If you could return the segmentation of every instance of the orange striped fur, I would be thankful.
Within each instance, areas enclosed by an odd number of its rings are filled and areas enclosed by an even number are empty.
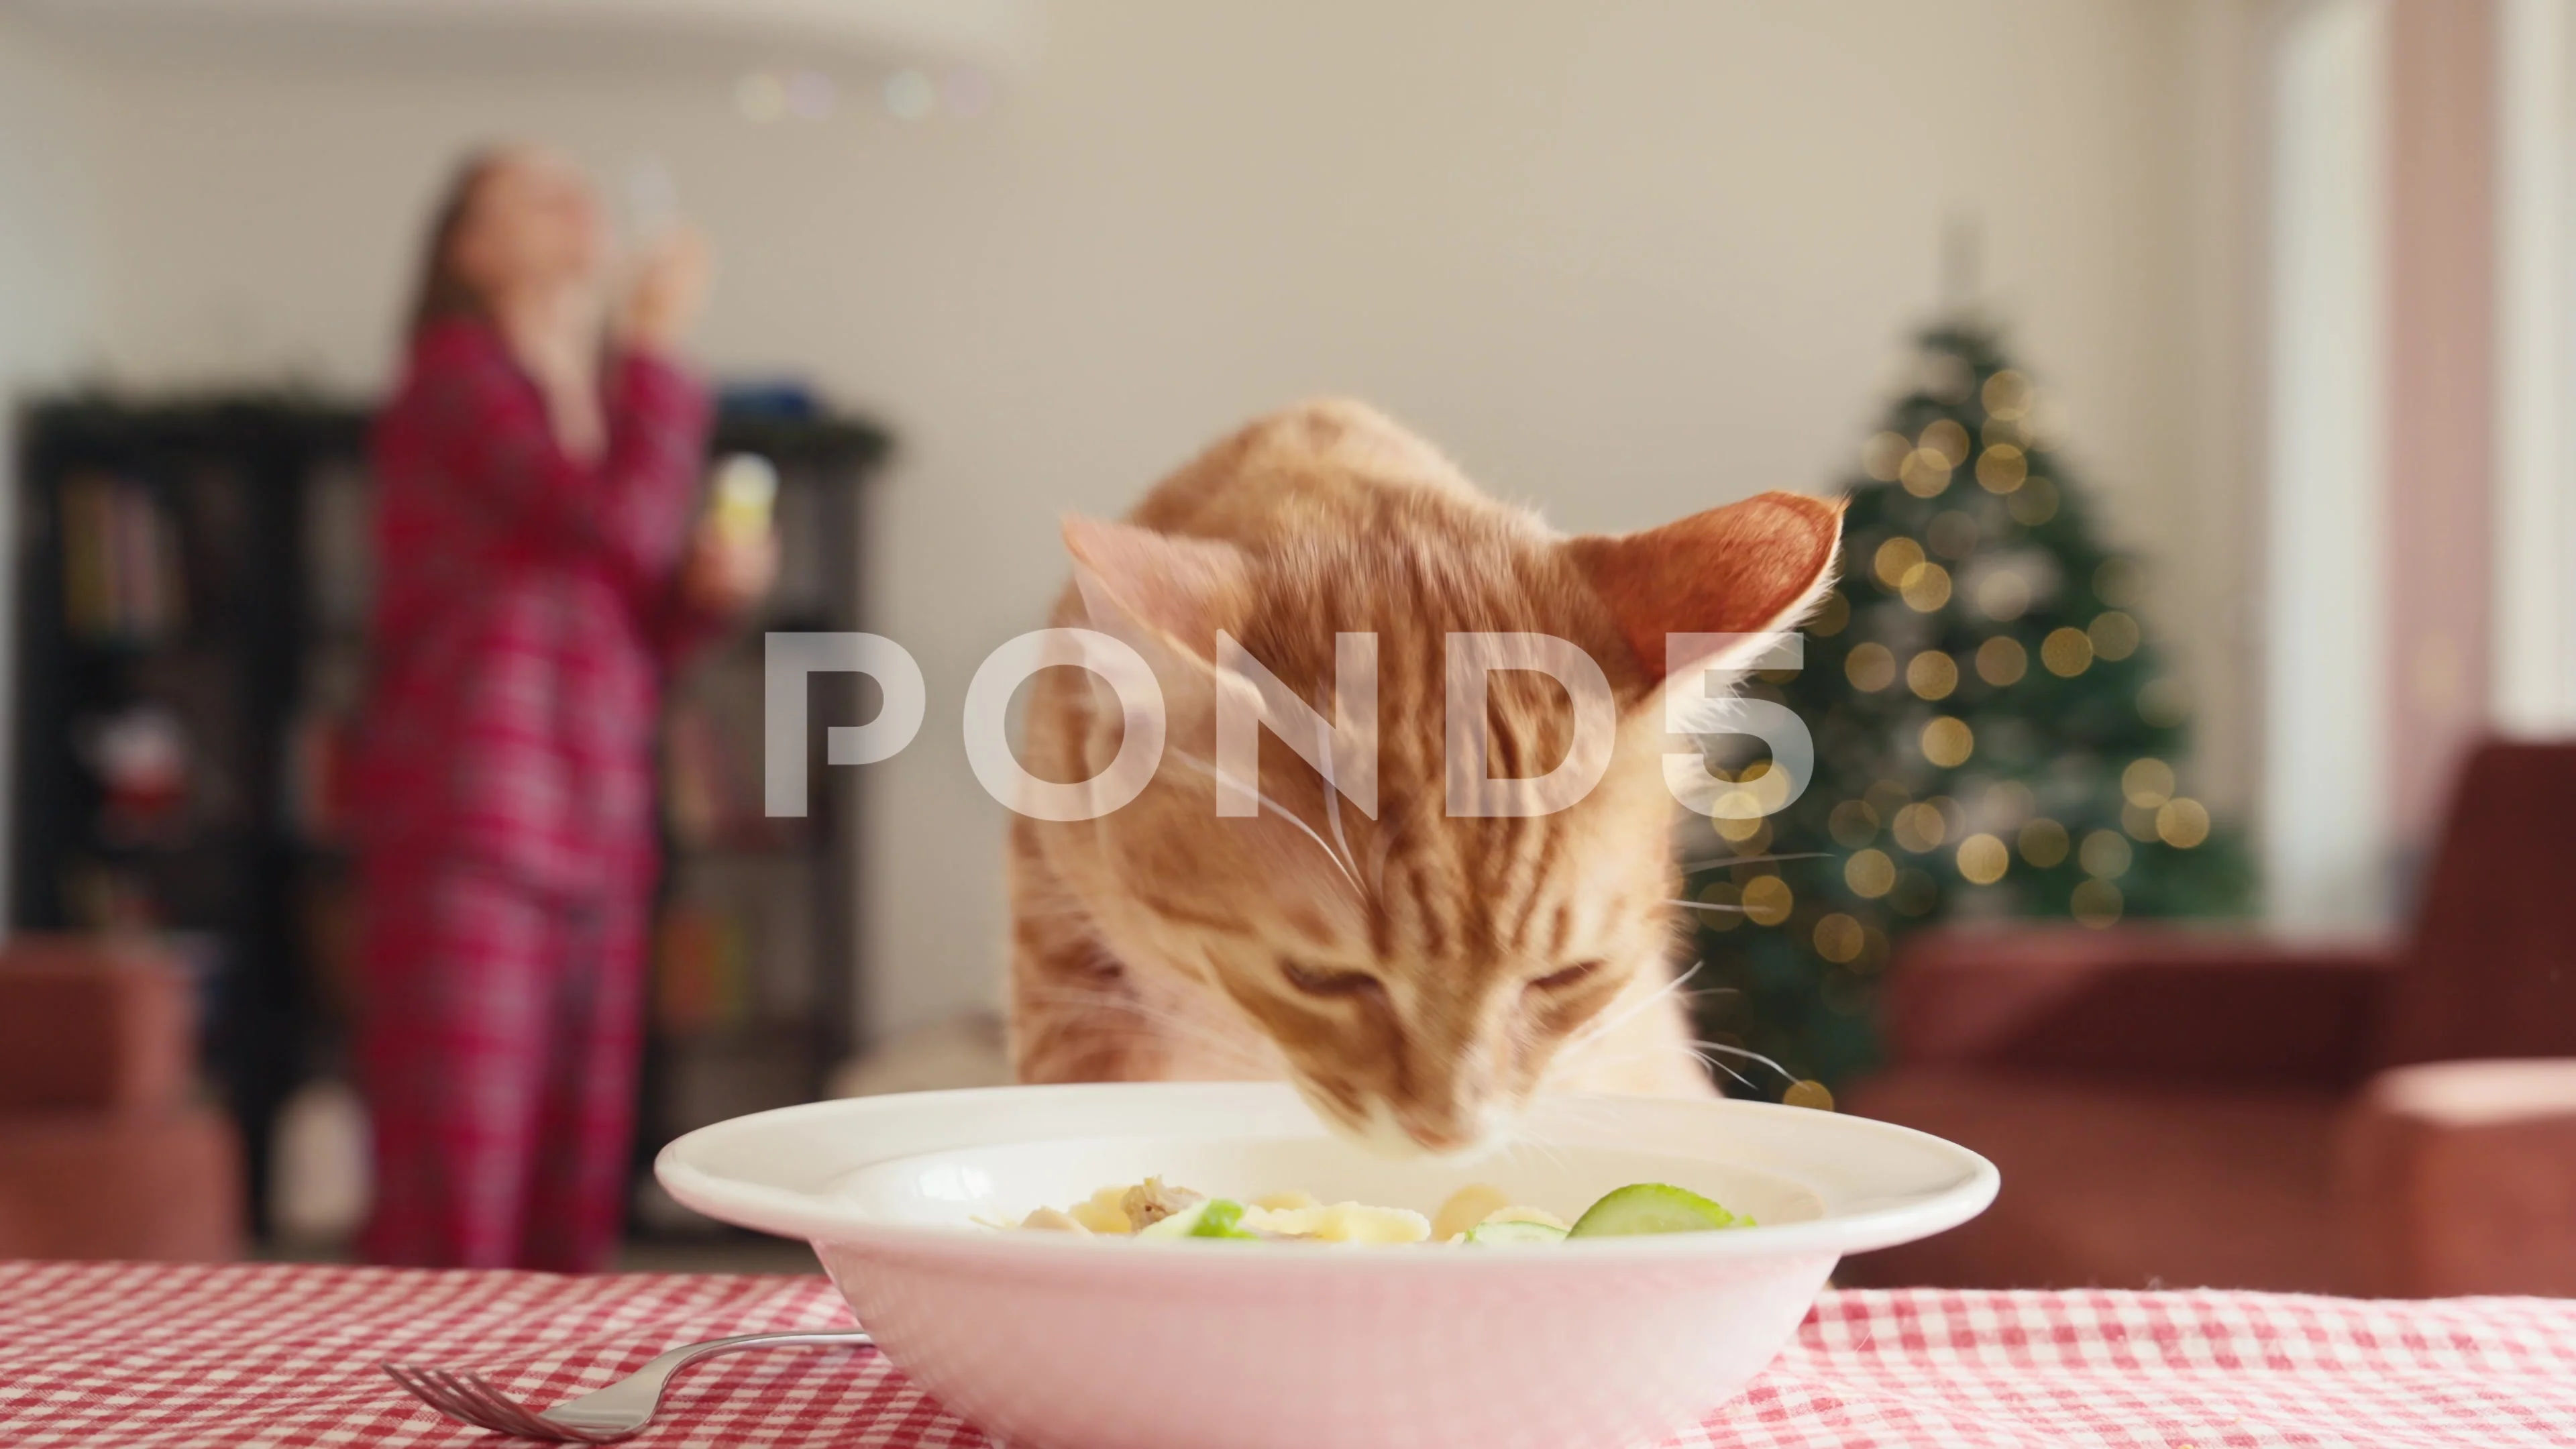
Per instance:
[[[1056,625],[1096,627],[1141,645],[1165,693],[1168,735],[1160,770],[1138,798],[1100,819],[1059,824],[1019,816],[1012,825],[1012,1049],[1024,1081],[1285,1078],[1339,1129],[1401,1150],[1454,1151],[1489,1140],[1538,1086],[1699,1095],[1711,1090],[1673,984],[1673,801],[1663,782],[1662,635],[1791,628],[1828,588],[1840,533],[1838,504],[1772,493],[1638,535],[1569,539],[1479,491],[1429,445],[1363,405],[1326,401],[1272,415],[1222,441],[1149,493],[1124,524],[1067,522],[1078,578],[1054,611]],[[1619,743],[1600,786],[1567,811],[1533,818],[1449,818],[1445,810],[1444,641],[1454,631],[1529,631],[1570,639],[1601,664],[1620,707]],[[1320,775],[1263,730],[1259,818],[1219,818],[1212,775],[1218,629],[1329,717],[1337,631],[1375,631],[1378,641],[1378,814],[1335,802]],[[1090,779],[1116,755],[1123,724],[1114,700],[1091,675],[1054,667],[1032,682],[1022,760],[1042,780]],[[1494,675],[1487,732],[1495,776],[1542,775],[1567,752],[1571,713],[1563,691],[1539,674]]]

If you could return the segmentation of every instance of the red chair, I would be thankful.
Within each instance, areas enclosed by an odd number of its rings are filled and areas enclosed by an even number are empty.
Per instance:
[[[231,1122],[219,1110],[194,1098],[193,1016],[187,978],[179,966],[149,948],[78,937],[20,936],[0,948],[0,1257],[214,1260],[239,1256],[243,1246],[241,1154]]]
[[[1847,1262],[1845,1283],[1980,1286],[2216,1286],[2411,1296],[2481,1293],[2576,1294],[2576,872],[2576,744],[2482,747],[2464,769],[2411,941],[2380,948],[2304,948],[2169,927],[1938,929],[1907,938],[1891,965],[1884,1001],[1889,1068],[1845,1093],[1847,1110],[1932,1131],[1985,1153],[2002,1169],[2003,1193],[1985,1216],[1953,1233]]]

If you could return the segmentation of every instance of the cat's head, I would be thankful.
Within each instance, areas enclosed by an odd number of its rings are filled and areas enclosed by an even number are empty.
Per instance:
[[[1711,644],[1695,656],[1668,659],[1667,635],[1746,635],[1793,628],[1829,587],[1839,540],[1840,504],[1770,493],[1636,534],[1569,538],[1473,492],[1435,453],[1370,413],[1351,425],[1385,432],[1268,458],[1268,466],[1315,471],[1290,483],[1289,521],[1250,545],[1075,519],[1065,529],[1089,623],[1135,647],[1153,669],[1166,704],[1166,749],[1149,785],[1093,827],[1133,928],[1150,935],[1158,959],[1216,989],[1275,1045],[1305,1097],[1343,1131],[1402,1150],[1454,1151],[1489,1140],[1538,1086],[1559,1054],[1661,986],[1674,936],[1673,812],[1661,757],[1690,747],[1664,733],[1668,668],[1741,670],[1756,644]],[[1539,634],[1568,642],[1597,664],[1608,695],[1599,782],[1564,809],[1539,815],[1461,816],[1451,808],[1474,766],[1447,746],[1453,634]],[[1220,778],[1219,701],[1252,702],[1264,687],[1220,635],[1274,677],[1279,690],[1352,727],[1344,742],[1375,758],[1373,814],[1267,728],[1258,729],[1258,782]],[[1571,691],[1541,673],[1507,669],[1489,674],[1483,738],[1491,777],[1544,776],[1578,747]],[[1344,633],[1375,635],[1375,731],[1337,705]],[[1120,720],[1113,706],[1093,714],[1095,767],[1117,749]],[[1225,785],[1247,815],[1218,812]]]

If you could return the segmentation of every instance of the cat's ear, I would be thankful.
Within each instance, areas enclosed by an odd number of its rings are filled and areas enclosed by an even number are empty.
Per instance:
[[[1668,634],[1755,634],[1794,628],[1831,588],[1840,541],[1843,502],[1773,491],[1634,534],[1581,536],[1565,542],[1566,553],[1610,610],[1645,676],[1660,681],[1671,664],[1732,663],[1714,653],[1705,660],[1669,660]]]
[[[1240,549],[1221,541],[1172,536],[1130,525],[1066,516],[1062,532],[1075,566],[1076,583],[1093,627],[1117,636],[1151,656],[1157,650],[1213,666],[1218,630],[1239,630],[1252,602],[1249,563]]]

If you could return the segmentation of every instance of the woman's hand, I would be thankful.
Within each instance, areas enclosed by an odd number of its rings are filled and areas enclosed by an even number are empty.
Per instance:
[[[618,332],[627,343],[646,351],[666,353],[675,349],[702,309],[709,286],[712,259],[701,236],[685,226],[668,234],[644,257],[618,316]]]
[[[775,532],[767,529],[747,535],[709,519],[698,526],[683,564],[680,586],[684,600],[697,612],[722,617],[740,613],[764,597],[774,585],[779,567],[779,551]]]

